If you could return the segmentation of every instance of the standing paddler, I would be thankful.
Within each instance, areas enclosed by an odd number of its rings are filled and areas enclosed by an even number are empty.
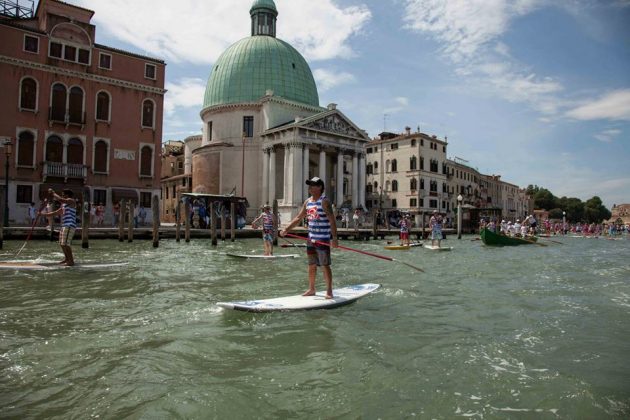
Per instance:
[[[306,216],[308,223],[308,238],[307,245],[309,289],[302,296],[311,296],[315,294],[315,279],[318,265],[322,268],[327,290],[326,299],[333,299],[331,261],[331,247],[337,247],[337,231],[335,219],[330,202],[324,194],[324,182],[318,176],[306,181],[310,196],[304,203],[300,211],[287,227],[279,233],[282,238]]]
[[[265,256],[273,256],[273,243],[275,234],[277,230],[277,225],[275,216],[271,213],[271,206],[266,203],[263,207],[263,212],[252,222],[252,226],[255,230],[257,227],[256,223],[260,220],[262,220],[263,237],[264,251]]]
[[[62,225],[59,235],[59,243],[64,254],[64,259],[59,263],[68,266],[73,266],[74,262],[71,244],[76,228],[76,202],[73,197],[74,195],[72,191],[68,189],[63,190],[61,197],[51,189],[48,190],[49,195],[52,199],[61,202],[61,207],[57,210],[41,214],[44,216],[52,217],[56,215],[61,215]]]

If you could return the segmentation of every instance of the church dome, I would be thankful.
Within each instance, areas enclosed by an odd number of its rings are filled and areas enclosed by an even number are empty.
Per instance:
[[[277,13],[273,0],[255,0],[250,10],[252,21],[252,36],[241,40],[229,47],[219,58],[213,67],[206,88],[203,108],[225,104],[255,102],[266,95],[267,90],[273,90],[273,95],[289,100],[313,106],[319,106],[319,99],[316,85],[311,71],[306,61],[298,51],[286,42],[275,38],[275,25]]]

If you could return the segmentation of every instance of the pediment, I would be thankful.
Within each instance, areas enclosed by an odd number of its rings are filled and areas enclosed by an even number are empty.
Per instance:
[[[327,112],[323,114],[325,115],[317,114],[305,120],[299,125],[310,130],[329,132],[346,136],[365,139],[369,140],[364,132],[359,129],[348,119],[338,111],[336,111],[331,113]]]

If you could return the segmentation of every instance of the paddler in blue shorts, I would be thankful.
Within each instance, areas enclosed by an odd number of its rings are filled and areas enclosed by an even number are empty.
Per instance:
[[[49,188],[48,193],[53,199],[61,203],[61,207],[57,210],[46,213],[41,213],[42,216],[49,217],[57,215],[61,215],[62,225],[59,235],[59,243],[64,254],[64,258],[59,264],[70,266],[75,265],[71,245],[77,225],[76,208],[76,202],[73,197],[74,195],[72,191],[68,189],[63,190],[61,197]]]
[[[272,214],[270,205],[267,204],[263,206],[263,212],[252,222],[252,226],[255,230],[257,227],[256,223],[260,220],[262,220],[263,235],[264,253],[265,256],[273,256],[273,242],[277,228],[276,217]]]
[[[429,225],[431,229],[432,233],[431,240],[431,244],[434,248],[436,239],[437,241],[437,246],[440,247],[442,238],[442,218],[438,211],[434,210],[431,219],[430,217]]]
[[[318,177],[314,177],[306,182],[310,196],[304,203],[300,211],[287,227],[280,232],[280,236],[283,237],[302,220],[306,217],[308,221],[308,240],[307,245],[309,289],[302,296],[311,296],[315,294],[315,279],[318,266],[322,267],[327,290],[326,299],[333,299],[330,247],[338,247],[336,223],[331,204],[324,193],[325,186],[323,180]]]

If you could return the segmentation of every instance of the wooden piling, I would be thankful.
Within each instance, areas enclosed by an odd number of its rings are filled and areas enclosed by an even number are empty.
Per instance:
[[[377,238],[377,232],[378,228],[377,223],[377,215],[376,211],[374,211],[372,217],[372,231],[373,239],[376,240]]]
[[[2,218],[0,221],[0,249],[4,248],[3,247],[3,239],[4,231],[3,233],[4,225],[3,227],[4,213],[4,209],[2,209]]]
[[[221,205],[221,237],[222,241],[225,241],[226,237],[226,219],[225,214],[224,207],[225,206]]]
[[[155,248],[159,247],[159,227],[160,223],[159,208],[159,200],[157,196],[158,195],[154,195],[152,200],[153,230],[153,247]]]
[[[129,243],[133,242],[134,218],[134,205],[133,201],[130,200],[128,207],[129,221],[128,226],[127,239],[128,243]]]
[[[189,200],[186,200],[184,207],[184,214],[185,238],[185,242],[189,243],[190,241],[190,204]]]
[[[81,220],[82,224],[81,228],[82,248],[87,250],[89,247],[89,237],[90,215],[90,192],[89,188],[84,188],[83,195],[82,213]]]
[[[236,203],[232,201],[231,206],[230,214],[231,222],[231,227],[230,225],[231,233],[231,242],[235,242],[236,228],[236,219],[235,221],[236,215]]]
[[[176,242],[180,242],[180,238],[181,218],[181,201],[178,199],[176,206],[175,220],[176,220],[175,224],[176,228]]]
[[[278,233],[281,229],[279,221],[278,208],[278,203],[277,199],[274,199],[272,207],[272,211],[275,218],[277,227],[273,237],[273,246],[278,246]]]
[[[211,235],[211,242],[213,246],[217,246],[217,241],[216,222],[215,203],[211,201],[210,206],[210,213]]]
[[[120,208],[119,215],[119,231],[118,236],[119,234],[119,242],[123,242],[124,240],[124,231],[126,212],[126,203],[125,199],[122,199],[119,204]]]

